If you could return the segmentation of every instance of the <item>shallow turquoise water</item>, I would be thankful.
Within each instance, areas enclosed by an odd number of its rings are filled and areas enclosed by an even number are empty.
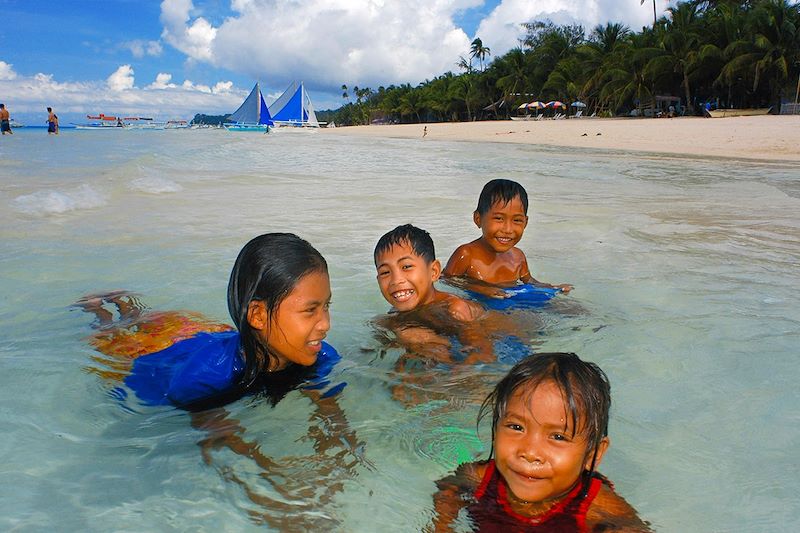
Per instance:
[[[584,312],[543,311],[529,337],[538,350],[573,351],[605,368],[612,382],[611,448],[601,470],[658,531],[791,531],[800,517],[797,451],[800,446],[799,351],[800,165],[487,144],[351,138],[318,134],[232,134],[220,131],[107,132],[65,131],[57,137],[19,129],[13,137],[0,138],[0,335],[0,398],[0,530],[246,530],[312,523],[343,531],[418,531],[429,519],[434,482],[460,462],[486,454],[487,430],[475,435],[477,403],[506,368],[498,363],[437,377],[430,387],[451,397],[407,408],[392,399],[394,351],[380,350],[367,321],[388,309],[375,284],[371,255],[376,239],[395,225],[410,222],[431,231],[443,262],[457,245],[478,236],[470,217],[483,183],[497,176],[521,181],[531,195],[531,221],[521,244],[538,279],[575,284],[576,290],[561,302]],[[125,408],[108,395],[104,381],[85,370],[93,353],[83,339],[91,332],[88,317],[68,306],[86,292],[123,288],[136,291],[152,309],[192,309],[226,322],[225,287],[234,256],[247,239],[265,231],[293,231],[312,242],[329,261],[334,294],[330,341],[345,357],[335,378],[349,382],[338,400],[363,447],[364,463],[324,474],[314,462],[290,458],[313,456],[306,429],[319,426],[308,400],[293,392],[274,409],[251,398],[229,405],[229,417],[238,420],[243,437],[282,466],[290,492],[277,490],[254,461],[226,449],[213,450],[206,464],[198,444],[206,434],[192,427],[187,414],[169,409]],[[337,477],[343,484],[328,500],[314,491]]]

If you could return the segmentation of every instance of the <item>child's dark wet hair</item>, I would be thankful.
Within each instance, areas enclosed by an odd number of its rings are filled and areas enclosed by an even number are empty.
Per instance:
[[[374,258],[377,266],[377,259],[379,255],[384,253],[394,246],[407,243],[412,249],[415,254],[424,259],[426,263],[431,264],[435,259],[435,250],[433,240],[428,232],[410,224],[406,224],[397,227],[382,236],[376,245],[374,252]]]
[[[528,208],[528,198],[526,190],[518,183],[510,180],[502,179],[495,179],[488,182],[484,187],[479,197],[478,204],[476,210],[480,215],[486,215],[494,204],[500,202],[504,205],[513,200],[514,198],[519,197],[523,205],[524,211],[527,216]]]
[[[254,238],[243,247],[238,256],[232,270],[228,286],[228,307],[229,313],[239,332],[245,361],[243,384],[248,387],[261,372],[269,367],[269,359],[273,357],[260,343],[248,321],[248,310],[252,301],[263,301],[267,312],[271,316],[304,275],[314,272],[328,272],[327,263],[320,253],[307,242],[293,234],[285,233],[267,233]]]
[[[596,450],[602,439],[607,436],[610,405],[610,386],[607,376],[595,363],[582,361],[575,353],[542,353],[529,356],[517,363],[497,385],[484,401],[479,412],[478,423],[491,411],[492,415],[492,447],[490,458],[493,454],[493,447],[497,426],[504,415],[509,401],[520,386],[531,392],[544,382],[553,382],[561,392],[567,408],[572,434],[583,434],[587,438],[588,450]]]

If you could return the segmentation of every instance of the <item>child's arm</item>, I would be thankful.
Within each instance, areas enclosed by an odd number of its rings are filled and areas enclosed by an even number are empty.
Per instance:
[[[263,522],[275,530],[320,531],[330,530],[330,522],[319,518],[326,515],[325,508],[333,503],[338,493],[342,492],[346,482],[356,477],[358,464],[373,468],[362,456],[363,444],[357,442],[355,434],[348,426],[343,414],[333,397],[319,398],[311,391],[304,391],[314,402],[315,408],[309,419],[307,439],[313,442],[315,452],[308,456],[287,456],[274,458],[265,454],[263,442],[258,439],[248,438],[246,430],[237,419],[230,418],[227,411],[222,408],[192,413],[192,426],[207,433],[198,443],[205,463],[219,470],[224,481],[236,484],[256,506],[250,512],[252,519]],[[223,460],[215,458],[214,452],[224,448],[249,459],[260,469],[257,479],[267,484],[279,497],[269,495],[258,486],[252,486],[250,468],[237,469],[235,465],[218,464]],[[297,495],[312,492],[314,496],[298,506]],[[303,465],[302,469],[297,468],[298,464]]]
[[[459,466],[453,474],[437,481],[438,491],[433,495],[434,509],[434,516],[432,522],[426,531],[431,533],[435,533],[452,531],[451,526],[458,516],[460,510],[468,505],[469,499],[479,484],[487,465],[480,463],[467,463]]]
[[[586,520],[589,531],[596,531],[622,533],[651,533],[652,531],[648,524],[639,518],[634,508],[609,486],[604,483],[588,510]]]
[[[465,276],[472,260],[469,245],[465,244],[458,247],[451,255],[441,275],[446,278]]]

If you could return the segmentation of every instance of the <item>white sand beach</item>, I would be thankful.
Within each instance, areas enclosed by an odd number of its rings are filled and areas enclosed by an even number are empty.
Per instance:
[[[466,123],[439,123],[343,127],[322,130],[325,134],[340,135],[356,135],[401,138],[423,138],[423,127],[428,126],[424,141],[435,140],[517,143],[672,154],[800,162],[800,116],[768,116],[717,118],[682,117],[673,119],[623,118],[607,119],[595,118],[531,121],[486,121]]]

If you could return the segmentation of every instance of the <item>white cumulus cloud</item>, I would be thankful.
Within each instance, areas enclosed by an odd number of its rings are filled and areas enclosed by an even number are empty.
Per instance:
[[[140,59],[146,56],[151,56],[156,57],[161,55],[163,51],[162,45],[157,41],[132,40],[122,43],[122,47],[131,51],[132,54],[135,58]]]
[[[177,86],[171,83],[172,75],[168,73],[158,73],[153,83],[146,88],[151,89],[164,89],[173,88]]]
[[[59,82],[50,74],[40,73],[30,76],[18,74],[12,79],[0,78],[0,93],[6,100],[7,105],[11,101],[15,113],[39,113],[47,106],[53,106],[61,116],[66,113],[81,115],[103,113],[117,115],[143,116],[147,115],[163,118],[191,118],[197,113],[220,114],[229,113],[236,109],[247,94],[249,89],[236,89],[231,81],[219,81],[212,88],[204,84],[196,84],[187,79],[181,84],[172,83],[172,74],[163,72],[158,74],[154,82],[141,89],[134,84],[134,73],[130,65],[122,65],[105,80],[78,82]]]
[[[107,86],[113,91],[124,91],[134,87],[134,71],[131,65],[126,64],[121,66],[107,78]]]
[[[193,59],[207,62],[263,80],[270,85],[282,87],[297,78],[319,87],[334,88],[344,83],[374,85],[409,82],[416,83],[453,69],[458,58],[469,51],[469,37],[452,20],[457,10],[481,4],[481,0],[309,0],[302,2],[291,0],[236,0],[232,2],[233,14],[214,29],[203,17],[191,18],[194,6],[190,0],[163,0],[162,7],[163,39]]]
[[[13,65],[5,62],[6,61],[0,61],[0,80],[14,80],[17,76],[13,69]]]
[[[191,0],[164,0],[161,5],[161,14],[160,19],[163,25],[162,37],[165,41],[191,58],[206,61],[212,61],[211,45],[215,38],[217,30],[204,18],[199,17],[189,24],[190,14],[194,7]]]

